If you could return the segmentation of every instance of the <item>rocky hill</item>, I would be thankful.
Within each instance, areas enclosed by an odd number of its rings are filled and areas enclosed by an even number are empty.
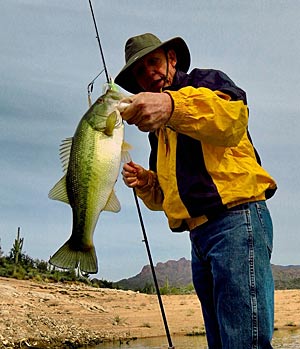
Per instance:
[[[284,266],[276,265],[272,265],[273,274],[275,282],[275,288],[279,290],[290,289],[300,289],[300,265],[294,265]]]
[[[155,271],[158,283],[161,288],[167,283],[171,286],[176,287],[186,286],[192,282],[192,277],[191,272],[190,261],[184,258],[182,258],[177,261],[173,260],[170,260],[164,263],[160,262],[155,266]],[[115,283],[124,289],[139,290],[144,289],[148,285],[153,284],[153,279],[150,265],[145,265],[142,269],[140,273],[130,278],[121,280]]]
[[[181,257],[178,261],[170,260],[164,263],[160,262],[155,266],[155,271],[159,286],[162,287],[167,284],[171,287],[181,287],[186,286],[192,283],[191,266],[190,268],[191,261]],[[272,265],[272,267],[275,283],[275,289],[300,289],[300,265],[282,266],[276,265]],[[148,265],[143,267],[140,273],[130,278],[121,280],[115,283],[123,289],[136,290],[142,290],[146,287],[153,284],[153,280],[150,265]]]

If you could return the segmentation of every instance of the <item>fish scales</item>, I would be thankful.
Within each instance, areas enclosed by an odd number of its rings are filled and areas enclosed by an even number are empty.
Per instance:
[[[72,166],[67,177],[67,186],[70,196],[74,201],[70,202],[75,208],[79,215],[73,215],[78,221],[74,221],[74,225],[79,233],[84,231],[88,232],[85,235],[87,240],[91,242],[91,236],[98,218],[97,213],[99,213],[106,203],[119,171],[119,166],[114,165],[120,163],[121,157],[120,148],[121,150],[121,142],[115,143],[113,138],[107,138],[107,136],[95,131],[87,124],[86,128],[81,127],[80,130],[86,130],[79,135],[79,141],[74,144],[74,160],[71,156],[70,163]],[[85,150],[86,156],[80,156],[81,149]],[[83,171],[76,171],[79,167]],[[122,137],[117,137],[118,140],[122,140]],[[92,207],[98,203],[98,207]],[[115,132],[124,131],[121,129]]]
[[[117,108],[119,101],[125,97],[117,91],[115,84],[110,84],[108,91],[98,99],[82,118],[72,138],[64,141],[61,147],[61,159],[66,173],[56,185],[49,192],[50,198],[69,203],[72,209],[73,217],[72,233],[69,239],[50,259],[50,263],[61,268],[70,269],[79,267],[81,271],[88,273],[97,273],[98,269],[97,258],[93,241],[93,235],[100,214],[103,210],[115,212],[120,211],[120,204],[114,192],[114,186],[117,180],[120,168],[121,159],[125,161],[131,161],[127,150],[131,147],[123,141],[124,135],[124,126]]]

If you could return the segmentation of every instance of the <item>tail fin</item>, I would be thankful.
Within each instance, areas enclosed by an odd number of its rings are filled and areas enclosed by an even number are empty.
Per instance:
[[[69,241],[68,241],[50,258],[49,263],[57,267],[64,269],[74,269],[78,267],[82,271],[90,274],[94,274],[98,272],[98,265],[96,253],[94,246],[89,249],[90,250],[82,251],[72,249],[71,245]]]

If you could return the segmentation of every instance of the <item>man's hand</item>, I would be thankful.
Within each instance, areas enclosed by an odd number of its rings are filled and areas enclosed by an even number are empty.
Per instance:
[[[123,119],[127,121],[128,124],[135,124],[141,131],[148,132],[154,131],[165,125],[171,116],[172,112],[172,101],[170,95],[166,93],[159,93],[143,92],[138,94],[124,100],[124,102],[131,102],[121,113]]]
[[[129,187],[131,188],[138,187],[136,188],[145,186],[148,182],[148,178],[149,172],[141,166],[131,161],[131,162],[124,164],[122,172],[123,179],[125,184]]]

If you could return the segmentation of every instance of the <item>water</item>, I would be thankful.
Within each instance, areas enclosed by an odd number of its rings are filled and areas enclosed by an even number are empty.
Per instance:
[[[132,340],[128,343],[119,343],[121,342],[101,344],[95,347],[88,347],[85,349],[120,349],[124,348],[133,349],[168,349],[168,343],[166,337],[157,337],[155,338],[151,338],[135,340]],[[273,342],[273,348],[276,349],[282,348],[285,349],[300,349],[300,331],[276,331],[274,335]],[[206,338],[201,336],[194,337],[186,336],[175,336],[171,339],[176,349],[207,349]]]

